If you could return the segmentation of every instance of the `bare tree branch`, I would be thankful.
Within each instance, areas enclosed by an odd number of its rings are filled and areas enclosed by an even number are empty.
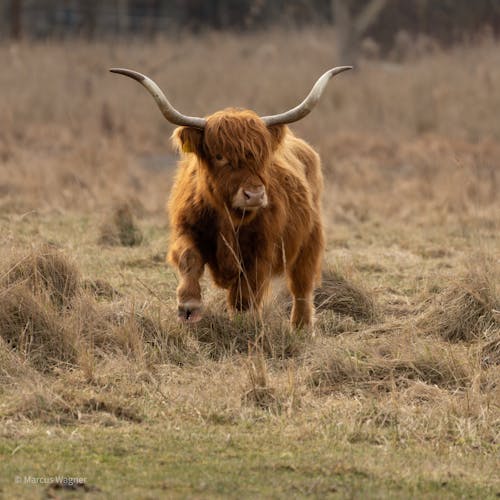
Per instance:
[[[332,11],[334,15],[338,57],[342,64],[352,64],[356,62],[359,43],[361,39],[366,32],[376,21],[380,13],[387,4],[389,0],[371,0],[355,18],[351,12],[352,0],[332,0]]]
[[[359,38],[366,32],[369,27],[375,23],[380,13],[387,4],[387,0],[372,0],[363,10],[357,17],[354,23],[354,28],[356,33]]]
[[[22,17],[23,11],[23,4],[22,0],[11,0],[10,4],[11,26],[11,34],[12,38],[16,39],[20,39],[22,37],[23,25],[23,21]]]

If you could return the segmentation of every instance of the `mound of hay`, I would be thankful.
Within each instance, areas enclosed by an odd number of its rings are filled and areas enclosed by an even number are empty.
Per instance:
[[[103,245],[118,246],[137,246],[141,244],[143,240],[143,236],[142,232],[137,225],[130,204],[125,203],[117,206],[114,211],[112,218],[101,226],[100,231],[99,243]]]
[[[417,323],[418,327],[426,334],[436,334],[449,341],[472,341],[483,337],[484,333],[494,326],[500,326],[495,314],[500,308],[500,297],[495,286],[495,278],[498,274],[485,267],[468,271],[464,276],[460,277],[442,291],[439,295],[424,302],[421,315]]]
[[[322,285],[315,290],[314,301],[317,311],[327,310],[331,310],[341,315],[349,316],[356,320],[368,322],[373,322],[376,317],[376,308],[374,300],[367,291],[360,286],[349,281],[337,271],[330,269],[326,269],[322,275]]]
[[[32,252],[22,259],[11,265],[3,280],[2,287],[8,287],[20,284],[24,284],[34,295],[46,294],[53,304],[59,307],[67,306],[75,296],[80,286],[80,275],[76,266],[61,252],[48,246]]]

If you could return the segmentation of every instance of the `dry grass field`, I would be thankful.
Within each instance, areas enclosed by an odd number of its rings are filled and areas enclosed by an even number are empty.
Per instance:
[[[288,329],[288,300],[279,281],[268,299],[262,321],[244,315],[228,320],[221,292],[205,282],[206,316],[199,325],[187,328],[176,323],[175,272],[164,263],[169,233],[164,210],[177,161],[168,141],[172,129],[139,85],[106,72],[111,65],[129,67],[151,75],[165,90],[173,104],[187,114],[207,114],[227,106],[244,106],[266,115],[294,106],[324,69],[349,62],[333,60],[333,35],[326,29],[292,34],[280,31],[237,37],[219,34],[135,43],[27,43],[0,47],[0,498],[23,498],[76,496],[138,498],[298,497],[335,498],[496,498],[500,493],[498,448],[500,435],[500,47],[490,40],[393,64],[370,61],[332,81],[316,111],[292,128],[321,152],[326,182],[324,209],[327,244],[323,287],[317,291],[316,337]],[[86,478],[79,486],[44,483],[55,476]]]

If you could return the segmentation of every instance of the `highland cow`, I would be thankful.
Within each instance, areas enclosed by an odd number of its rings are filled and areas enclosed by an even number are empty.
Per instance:
[[[149,91],[167,120],[179,126],[174,132],[173,139],[182,156],[169,202],[171,237],[168,260],[177,267],[180,277],[177,293],[179,319],[193,323],[202,317],[202,302],[200,280],[207,266],[216,285],[227,290],[227,300],[230,311],[259,310],[272,276],[285,274],[293,300],[291,322],[294,327],[308,327],[313,323],[313,289],[320,279],[324,241],[320,200],[323,182],[319,156],[308,144],[294,135],[287,124],[300,120],[312,110],[331,77],[351,67],[345,66],[332,69],[321,76],[303,102],[287,112],[262,118],[250,110],[226,109],[204,118],[183,116],[169,102],[161,90],[151,79],[137,72],[118,68],[110,71],[134,78]]]

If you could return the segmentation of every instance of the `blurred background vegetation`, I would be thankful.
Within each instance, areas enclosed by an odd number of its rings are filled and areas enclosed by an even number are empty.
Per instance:
[[[448,46],[457,42],[474,41],[479,37],[499,35],[500,29],[500,0],[407,0],[403,2],[395,0],[109,0],[101,2],[94,0],[0,0],[0,38],[24,38],[111,37],[122,36],[153,37],[160,35],[175,37],[181,32],[199,33],[208,30],[237,31],[256,31],[278,25],[293,29],[314,25],[337,25],[338,48],[343,59],[356,60],[360,48],[376,55],[397,57],[402,46],[415,43],[414,37],[419,34],[418,44]]]

